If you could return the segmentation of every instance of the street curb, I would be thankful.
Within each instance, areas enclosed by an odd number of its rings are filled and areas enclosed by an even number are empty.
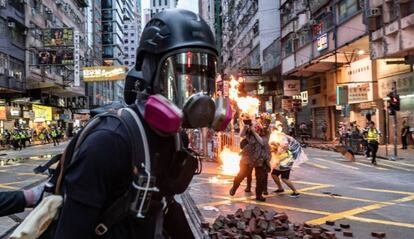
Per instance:
[[[188,222],[193,232],[196,239],[201,239],[206,238],[206,234],[201,227],[202,223],[206,221],[205,220],[188,191],[187,191],[180,195],[181,200],[182,198],[182,203],[186,213],[187,219]]]

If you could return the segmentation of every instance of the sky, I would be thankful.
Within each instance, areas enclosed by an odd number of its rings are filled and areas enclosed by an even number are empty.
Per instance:
[[[198,0],[178,0],[178,3],[177,7],[180,8],[187,9],[192,11],[196,13],[198,13]],[[141,0],[142,2],[142,9],[148,9],[150,6],[150,0]]]

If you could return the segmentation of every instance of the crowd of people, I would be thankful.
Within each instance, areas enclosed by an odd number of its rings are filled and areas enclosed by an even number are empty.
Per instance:
[[[38,130],[27,128],[15,128],[12,130],[5,129],[1,135],[0,133],[0,140],[2,148],[7,149],[13,148],[15,150],[21,150],[27,146],[33,144],[37,142],[44,144],[53,142],[54,146],[60,145],[58,144],[64,137],[64,131],[59,127],[53,126],[49,128],[42,128]]]

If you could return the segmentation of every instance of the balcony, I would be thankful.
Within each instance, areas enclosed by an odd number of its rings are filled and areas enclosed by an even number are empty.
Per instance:
[[[414,13],[412,14],[407,16],[401,19],[401,29],[404,29],[409,27],[413,27],[414,25]]]
[[[399,22],[395,21],[394,22],[390,24],[385,27],[385,35],[390,35],[398,32],[399,28],[398,23]]]
[[[381,27],[380,29],[376,30],[378,31],[372,32],[372,41],[376,41],[382,38],[383,36],[383,30]]]

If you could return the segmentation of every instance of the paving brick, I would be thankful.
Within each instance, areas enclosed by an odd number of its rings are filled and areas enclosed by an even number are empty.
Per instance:
[[[353,237],[353,233],[350,231],[343,231],[343,235],[346,237]]]
[[[334,226],[335,225],[335,221],[332,221],[328,220],[328,222],[327,220],[325,224],[330,226]]]
[[[385,238],[386,237],[386,233],[384,232],[373,232],[370,234],[374,237],[379,238]]]

